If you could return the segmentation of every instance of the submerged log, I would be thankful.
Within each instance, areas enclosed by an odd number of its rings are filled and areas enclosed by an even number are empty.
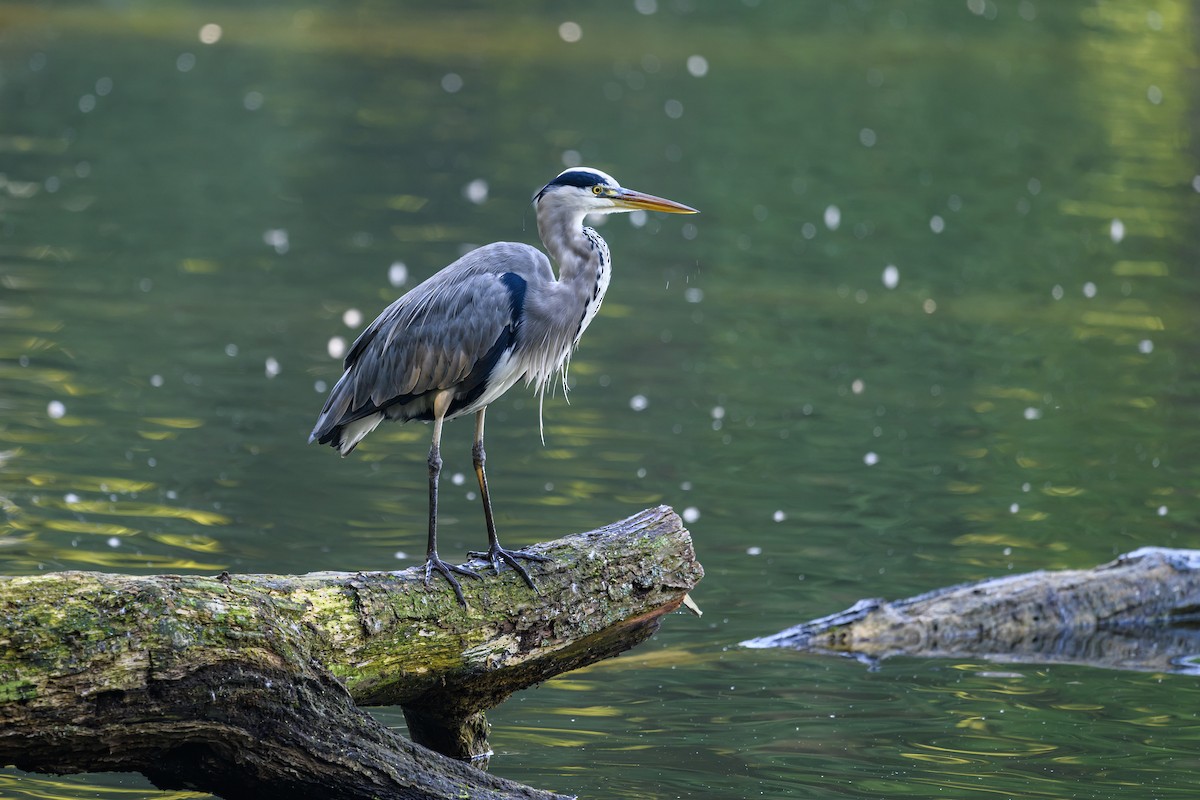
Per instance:
[[[948,587],[900,601],[863,600],[845,611],[790,628],[774,635],[741,643],[748,647],[783,647],[812,652],[852,656],[870,663],[896,656],[979,658],[1008,663],[1072,663],[1122,669],[1200,674],[1200,627],[1200,551],[1146,547],[1119,557],[1114,561],[1088,570],[1042,571]]]
[[[196,788],[230,798],[548,798],[561,796],[521,786],[406,741],[358,706],[401,705],[414,740],[464,760],[487,755],[485,711],[519,689],[626,650],[653,634],[663,614],[676,609],[703,574],[681,521],[668,507],[658,507],[601,529],[529,547],[553,560],[529,565],[536,594],[511,571],[461,582],[470,608],[463,609],[439,577],[427,588],[420,567],[394,573],[316,573],[307,575],[129,576],[74,571],[0,579],[0,763],[39,772],[139,771],[163,788]]]

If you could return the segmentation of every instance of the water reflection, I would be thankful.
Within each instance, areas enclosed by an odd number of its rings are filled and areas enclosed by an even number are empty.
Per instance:
[[[98,800],[133,800],[137,798],[153,797],[157,800],[190,800],[210,797],[210,795],[194,792],[163,792],[150,790],[140,776],[109,776],[109,780],[102,786],[86,779],[73,777],[55,778],[26,774],[13,770],[0,772],[0,793],[12,797],[28,797],[40,800],[70,800],[84,796]]]

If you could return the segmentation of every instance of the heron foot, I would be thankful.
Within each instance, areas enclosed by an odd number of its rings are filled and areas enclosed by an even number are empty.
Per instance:
[[[465,608],[469,605],[464,596],[459,581],[454,577],[454,573],[478,579],[483,579],[478,573],[464,566],[453,565],[444,561],[435,553],[431,553],[428,557],[425,566],[425,585],[430,586],[431,576],[434,571],[441,574],[451,586],[459,603]]]
[[[520,563],[518,559],[536,562],[551,562],[551,558],[524,550],[508,550],[496,543],[490,547],[488,551],[468,551],[468,557],[489,561],[498,574],[501,569],[501,562],[507,564],[520,575],[526,584],[536,593],[537,589],[527,571]]]

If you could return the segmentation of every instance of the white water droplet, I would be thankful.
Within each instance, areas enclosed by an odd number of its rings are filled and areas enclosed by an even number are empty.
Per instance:
[[[1125,224],[1119,219],[1113,219],[1110,224],[1110,237],[1114,243],[1118,243],[1122,241],[1125,236]]]
[[[840,209],[835,205],[829,205],[824,212],[824,223],[829,230],[837,230],[840,224],[841,218]]]
[[[210,45],[218,42],[222,38],[223,30],[219,24],[213,23],[208,23],[201,27],[199,33],[199,39],[202,43]]]
[[[482,179],[475,179],[467,184],[463,191],[465,197],[471,202],[478,205],[483,203],[487,200],[489,192],[489,187],[487,182]]]
[[[580,41],[582,37],[582,28],[578,23],[571,21],[566,21],[561,24],[558,29],[559,36],[564,42],[573,43]]]
[[[290,243],[287,229],[269,229],[263,233],[263,242],[272,248],[280,255],[287,253],[290,248]]]
[[[899,280],[899,271],[897,267],[889,264],[885,268],[882,274],[882,281],[885,287],[889,289],[893,289],[897,287]]]

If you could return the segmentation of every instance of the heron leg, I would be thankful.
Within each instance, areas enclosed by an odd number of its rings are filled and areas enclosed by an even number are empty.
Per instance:
[[[541,562],[551,561],[548,557],[522,550],[509,550],[502,547],[499,543],[490,499],[485,470],[486,457],[483,440],[485,407],[477,412],[475,438],[472,450],[473,463],[480,489],[489,541],[489,548],[487,552],[469,551],[467,556],[488,560],[498,573],[502,561],[510,566],[520,575],[530,588],[536,591],[533,581],[518,559]]]
[[[425,582],[428,586],[433,571],[440,573],[451,586],[458,600],[464,607],[468,605],[454,573],[481,579],[479,574],[468,568],[447,563],[438,556],[437,545],[438,484],[442,463],[440,452],[440,441],[444,417],[450,401],[450,393],[446,392],[435,399],[434,408],[435,415],[432,442],[428,457],[429,483],[429,517],[427,559],[425,565]]]

